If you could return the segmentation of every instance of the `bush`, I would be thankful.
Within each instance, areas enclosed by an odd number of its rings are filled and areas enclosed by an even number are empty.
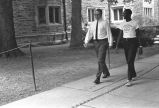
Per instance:
[[[153,45],[154,40],[153,39],[156,35],[156,27],[154,26],[149,26],[145,27],[142,27],[140,30],[141,38],[141,42],[142,46],[146,47],[149,46]]]
[[[150,26],[152,27],[143,27],[140,29],[141,41],[141,45],[145,47],[153,45],[154,40],[153,39],[156,35],[157,32],[155,31],[157,30],[155,26]],[[119,33],[120,29],[116,28],[111,28],[112,33],[114,40],[113,45],[114,49],[116,46],[117,40]],[[121,48],[123,47],[122,44],[123,43],[122,38],[119,42],[119,43],[118,47]]]

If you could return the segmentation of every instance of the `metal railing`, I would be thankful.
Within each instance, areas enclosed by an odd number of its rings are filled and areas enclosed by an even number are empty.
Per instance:
[[[32,50],[32,43],[30,42],[24,45],[22,45],[16,48],[13,48],[13,49],[1,52],[0,55],[10,52],[17,50],[19,50],[19,48],[23,48],[29,46],[30,56],[31,65],[32,71],[33,80],[35,91],[37,91],[36,83],[35,78],[34,64]]]

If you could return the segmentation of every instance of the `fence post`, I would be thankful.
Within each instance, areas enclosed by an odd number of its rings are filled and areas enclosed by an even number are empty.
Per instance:
[[[29,46],[31,59],[32,71],[33,79],[34,83],[35,91],[37,91],[35,78],[34,66],[33,59],[32,51],[31,42],[30,42]]]

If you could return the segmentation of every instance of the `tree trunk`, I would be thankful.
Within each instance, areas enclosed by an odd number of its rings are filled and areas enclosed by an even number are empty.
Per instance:
[[[81,19],[81,0],[72,0],[72,25],[71,38],[70,47],[75,48],[77,48],[82,47],[83,42],[82,41],[82,34]]]
[[[5,51],[10,50],[17,47],[17,45],[15,37],[14,23],[13,20],[13,13],[12,0],[0,0],[0,52],[1,52]],[[18,55],[22,55],[22,53],[19,49],[14,51],[6,53],[5,54],[7,57],[12,55],[16,56]]]

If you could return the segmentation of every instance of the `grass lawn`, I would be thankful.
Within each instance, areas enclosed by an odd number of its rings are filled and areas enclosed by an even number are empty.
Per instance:
[[[0,70],[1,68],[0,77],[0,105],[2,105],[34,94],[48,90],[69,82],[77,80],[81,78],[96,74],[97,68],[97,59],[94,50],[91,44],[88,48],[84,49],[71,49],[69,48],[69,44],[62,44],[64,45],[45,46],[37,47],[33,47],[33,52],[34,62],[36,81],[38,91],[36,93],[34,90],[33,80],[32,75],[31,64],[29,52],[29,48],[26,48],[20,49],[27,54],[23,57],[11,58],[0,58]],[[114,49],[111,49],[110,53],[111,61],[111,68],[117,67],[125,64],[126,63],[123,51],[123,49],[119,49],[118,53],[116,53]],[[139,57],[137,55],[136,60],[148,57],[157,54],[159,54],[159,46],[151,46],[153,47],[148,47],[144,48],[144,53],[143,55]]]

